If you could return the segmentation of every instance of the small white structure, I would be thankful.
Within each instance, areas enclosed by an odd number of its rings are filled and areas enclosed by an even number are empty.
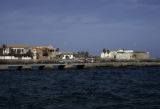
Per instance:
[[[62,59],[73,59],[74,57],[72,52],[61,52],[60,54],[62,57]]]
[[[10,49],[8,47],[3,50],[3,54],[9,54],[10,53]]]
[[[32,49],[33,57],[33,59],[37,59],[37,50],[36,49]]]
[[[106,53],[102,52],[101,54],[101,58],[106,59],[112,59],[123,60],[127,60],[142,59],[149,59],[150,58],[149,53],[150,52],[136,52],[132,50],[128,50],[120,49],[121,50],[114,51],[104,52]]]
[[[117,52],[115,51],[111,51],[107,52],[104,53],[103,51],[101,54],[101,58],[102,58],[115,59],[116,58]]]

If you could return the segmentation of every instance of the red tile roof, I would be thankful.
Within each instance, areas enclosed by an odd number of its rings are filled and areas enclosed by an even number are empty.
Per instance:
[[[8,45],[9,48],[29,48],[29,46],[27,45]]]

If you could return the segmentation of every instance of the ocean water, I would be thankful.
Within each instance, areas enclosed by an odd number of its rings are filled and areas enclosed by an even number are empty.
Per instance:
[[[160,109],[160,67],[145,67],[143,68],[118,68],[110,69],[112,68],[100,69],[93,69],[71,70],[55,70],[45,71],[47,70],[41,71],[37,70],[33,71],[0,71],[0,109]]]

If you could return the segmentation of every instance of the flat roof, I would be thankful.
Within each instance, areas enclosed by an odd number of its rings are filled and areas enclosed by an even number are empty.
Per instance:
[[[72,55],[74,53],[70,52],[62,52],[59,54],[66,55]]]

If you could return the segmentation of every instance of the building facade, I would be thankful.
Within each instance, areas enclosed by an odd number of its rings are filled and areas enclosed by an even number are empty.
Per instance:
[[[11,52],[10,48],[11,49],[16,53],[14,54],[19,54],[17,53],[22,54],[26,54],[30,49],[31,48],[27,45],[8,45],[7,49],[8,48],[9,49],[5,52],[10,53]]]
[[[140,59],[138,60],[149,59],[150,57],[149,52],[138,52],[131,50],[127,50],[121,49],[117,51],[104,52],[106,53],[102,52],[101,54],[101,58],[106,59],[110,59],[125,60],[133,60]]]
[[[36,59],[44,60],[46,59],[50,59],[54,56],[52,56],[55,51],[55,48],[52,46],[32,46],[33,58]]]
[[[73,59],[74,57],[73,58],[73,53],[71,52],[61,52],[60,53],[59,48],[55,48],[52,46],[34,46],[30,47],[27,45],[7,45],[9,46],[3,45],[3,47],[0,47],[0,59],[24,59],[22,60],[31,59],[47,60],[52,59]]]
[[[30,49],[31,48],[27,45],[9,45],[7,46],[4,48],[5,47],[0,47],[1,50],[0,51],[2,52],[0,58],[1,59],[24,59],[22,60],[32,59],[32,57],[27,55],[30,55],[28,53]]]

